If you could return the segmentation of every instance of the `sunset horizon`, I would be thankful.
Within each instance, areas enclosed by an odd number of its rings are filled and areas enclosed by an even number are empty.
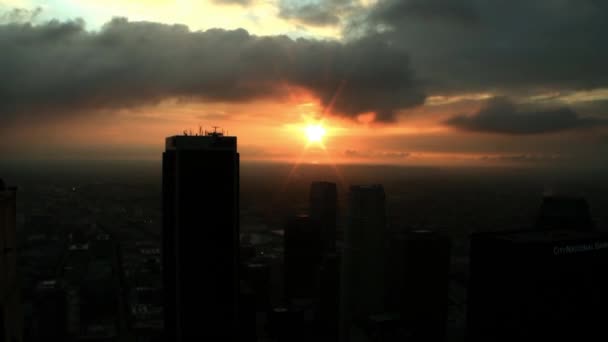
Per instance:
[[[542,7],[522,4],[500,7],[465,1],[442,7],[437,2],[405,1],[239,1],[181,2],[155,1],[111,2],[105,6],[93,0],[70,6],[67,1],[15,0],[0,2],[0,47],[5,53],[0,62],[3,101],[0,105],[0,153],[7,159],[154,159],[162,149],[163,137],[217,125],[238,137],[244,160],[295,162],[320,162],[378,164],[415,165],[525,166],[576,165],[582,168],[599,168],[607,162],[608,120],[606,116],[608,85],[603,76],[605,50],[592,45],[602,33],[601,4],[589,0],[579,5],[567,2]],[[306,127],[320,121],[324,126],[323,149],[307,148]],[[529,20],[517,29],[528,34],[516,36],[507,29],[509,23],[497,19],[510,13],[525,13]],[[580,25],[590,26],[587,31],[575,29]]]

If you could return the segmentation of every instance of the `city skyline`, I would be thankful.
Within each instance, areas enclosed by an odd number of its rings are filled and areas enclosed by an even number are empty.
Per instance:
[[[22,179],[25,199],[19,203],[9,195],[7,223],[17,228],[17,261],[23,295],[24,342],[53,339],[129,341],[182,341],[194,338],[268,342],[301,342],[315,340],[331,342],[452,341],[532,334],[536,337],[600,333],[604,317],[591,312],[595,305],[608,299],[595,281],[606,282],[605,223],[605,188],[593,187],[591,204],[583,197],[566,197],[544,193],[535,219],[522,199],[541,199],[528,188],[537,181],[492,174],[491,182],[480,182],[474,174],[423,169],[405,176],[401,167],[381,175],[382,183],[369,183],[369,171],[349,180],[348,189],[331,181],[336,173],[313,170],[312,181],[291,170],[282,188],[275,185],[283,180],[266,164],[253,176],[242,177],[236,136],[204,130],[165,138],[161,179],[135,170],[113,169],[109,179],[98,169],[83,172],[80,179],[65,171],[63,182],[38,174],[43,184]],[[320,135],[310,134],[309,143],[320,142]],[[8,325],[12,331],[21,331],[14,319]],[[555,315],[550,307],[564,304]],[[501,315],[512,317],[506,327]],[[510,205],[511,217],[503,216]],[[577,296],[568,292],[579,288]],[[374,170],[392,170],[385,166]]]
[[[608,85],[604,61],[608,53],[602,40],[606,28],[606,5],[594,0],[546,2],[540,0],[499,4],[472,0],[450,1],[391,0],[239,1],[185,1],[83,2],[28,0],[0,0],[0,47],[5,53],[0,61],[0,95],[6,99],[0,106],[0,153],[9,160],[46,159],[118,159],[157,160],[163,137],[218,125],[239,136],[243,160],[338,164],[347,163],[451,166],[498,166],[603,168],[608,147],[607,119]],[[322,144],[310,144],[307,127],[322,125],[326,133]]]

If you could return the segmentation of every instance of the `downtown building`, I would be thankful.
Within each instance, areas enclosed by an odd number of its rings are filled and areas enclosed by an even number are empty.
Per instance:
[[[312,182],[310,189],[310,200],[309,204],[310,212],[310,218],[320,229],[323,252],[328,254],[336,251],[336,232],[338,205],[337,192],[337,187],[335,183],[327,182]]]
[[[541,205],[537,219],[535,230],[567,230],[590,231],[595,230],[595,225],[591,215],[590,207],[586,199],[579,197],[557,196],[545,196]]]
[[[284,241],[285,285],[286,298],[290,300],[315,297],[317,289],[318,275],[319,266],[322,259],[322,247],[321,233],[319,225],[313,223],[308,215],[302,214],[289,219],[285,227]]]
[[[467,341],[516,341],[520,340],[553,341],[582,341],[600,338],[605,334],[608,300],[608,234],[604,233],[569,230],[525,231],[474,234],[471,239],[470,280],[468,291],[467,320]]]
[[[399,233],[391,237],[388,250],[389,254],[387,261],[387,285],[386,308],[388,313],[396,314],[400,322],[400,328],[404,329],[409,337],[408,341],[442,342],[446,340],[446,329],[448,317],[448,299],[451,244],[450,239],[436,232],[425,230],[418,230]]]
[[[386,200],[383,185],[368,185],[366,186],[351,186],[349,195],[348,222],[345,233],[344,247],[342,261],[342,271],[340,285],[341,290],[340,299],[340,333],[342,341],[349,341],[352,327],[367,320],[372,315],[383,313],[385,309],[384,305],[386,284],[385,274],[386,240]]]
[[[6,186],[1,178],[0,180],[0,341],[14,341],[18,342],[22,341],[23,333],[22,331],[23,327],[21,306],[20,301],[19,283],[17,275],[16,227],[16,188]]]
[[[166,138],[166,150],[163,155],[163,215],[162,250],[165,302],[165,328],[167,341],[228,341],[236,339],[238,313],[237,309],[239,292],[238,267],[239,229],[239,155],[237,151],[237,138],[215,132],[197,136],[187,135]]]

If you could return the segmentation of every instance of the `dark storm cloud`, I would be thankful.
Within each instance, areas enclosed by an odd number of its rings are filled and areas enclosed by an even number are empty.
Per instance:
[[[0,26],[0,116],[4,119],[21,115],[42,116],[139,106],[153,103],[169,97],[216,101],[246,101],[262,98],[287,97],[289,85],[307,88],[337,115],[351,116],[370,111],[377,112],[377,120],[392,121],[396,110],[422,104],[425,98],[409,67],[407,52],[387,44],[377,35],[345,43],[301,39],[293,40],[285,36],[256,37],[243,30],[228,31],[216,29],[203,32],[190,32],[186,26],[141,22],[130,22],[125,19],[114,19],[97,32],[86,31],[83,22],[50,22],[44,25],[12,24]]]
[[[475,7],[468,3],[456,0],[401,0],[399,1],[380,1],[373,13],[373,19],[395,25],[398,25],[405,21],[414,19],[431,20],[437,20],[466,25],[467,26],[479,23],[479,14]]]
[[[427,82],[430,92],[451,93],[478,91],[489,91],[512,94],[564,89],[589,89],[608,86],[608,46],[605,42],[608,29],[608,2],[597,0],[567,0],[557,1],[535,0],[496,1],[474,0],[379,0],[378,4],[367,11],[365,15],[352,18],[346,32],[347,36],[357,36],[371,32],[380,32],[397,45],[410,52],[413,67],[419,76]]]
[[[37,7],[33,9],[15,8],[9,11],[3,12],[5,13],[0,13],[0,24],[8,23],[31,22],[35,20],[42,12],[42,7]]]
[[[463,130],[479,132],[484,132],[517,135],[535,134],[556,132],[580,128],[587,128],[607,125],[608,121],[599,119],[589,118],[582,118],[575,112],[569,108],[565,107],[553,109],[535,109],[521,110],[508,100],[504,98],[494,98],[475,114],[467,116],[462,115],[453,117],[446,121],[446,124]]]
[[[279,16],[285,19],[291,19],[296,20],[302,23],[314,26],[327,26],[336,25],[341,24],[340,15],[350,12],[358,7],[355,1],[349,0],[301,1],[303,0],[280,0],[278,4],[279,8]]]

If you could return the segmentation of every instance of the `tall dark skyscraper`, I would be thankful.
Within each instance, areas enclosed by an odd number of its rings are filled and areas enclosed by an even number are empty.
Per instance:
[[[289,299],[302,298],[311,298],[315,293],[318,280],[318,271],[322,256],[322,245],[320,237],[320,227],[312,223],[308,215],[299,215],[290,219],[285,228],[284,246],[285,268],[285,286],[286,294]]]
[[[341,282],[341,334],[344,341],[348,341],[350,327],[353,322],[367,319],[370,315],[384,312],[385,286],[385,258],[386,236],[386,203],[383,185],[370,185],[368,186],[354,186],[350,187],[348,225],[346,229]]]
[[[594,226],[588,202],[584,198],[574,197],[552,196],[546,196],[543,200],[537,221],[537,229],[542,230],[557,230],[562,229],[584,231],[594,231]]]
[[[237,138],[217,133],[209,133],[199,136],[174,136],[166,139],[166,150],[163,155],[163,257],[165,300],[165,318],[167,341],[227,341],[236,339],[237,323],[237,305],[239,292],[238,271],[239,222],[239,155],[237,151]]]
[[[568,230],[532,232],[481,233],[474,234],[471,241],[471,257],[467,312],[467,341],[515,341],[520,340],[549,341],[590,340],[605,333],[606,309],[608,305],[608,273],[608,233],[584,232]]]
[[[0,179],[0,341],[22,341],[22,324],[19,288],[17,276],[16,227],[16,188],[6,187],[2,179]]]
[[[335,183],[325,182],[312,182],[310,190],[310,218],[321,227],[321,236],[324,252],[331,252],[335,251],[336,245],[336,232],[337,210],[337,187]]]
[[[449,239],[434,232],[425,230],[420,230],[397,234],[391,238],[387,266],[387,298],[386,307],[388,312],[398,313],[403,322],[403,326],[410,332],[412,341],[434,341],[438,342],[445,341],[448,310],[448,299],[450,256],[451,243]]]

